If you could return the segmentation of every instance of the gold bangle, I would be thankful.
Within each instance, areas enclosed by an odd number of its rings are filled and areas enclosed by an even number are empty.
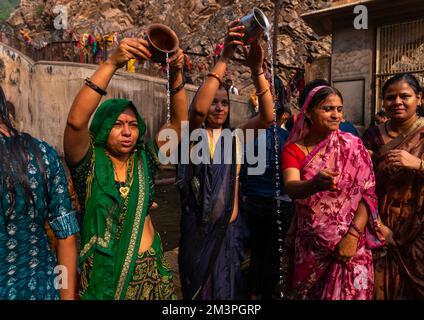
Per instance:
[[[218,74],[211,72],[210,73],[206,75],[209,77],[212,77],[218,80],[218,81],[221,87],[222,85],[222,81]]]
[[[256,96],[258,96],[259,97],[265,95],[263,94],[267,94],[265,93],[270,89],[268,88],[264,89],[264,90],[260,92],[256,92]]]

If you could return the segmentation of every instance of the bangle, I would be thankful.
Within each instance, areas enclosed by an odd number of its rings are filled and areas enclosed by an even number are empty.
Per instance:
[[[348,235],[349,234],[358,239],[359,241],[360,237],[360,236],[357,235],[350,231],[348,231]]]
[[[254,77],[258,77],[264,74],[264,71],[261,72],[257,74],[252,73],[252,75],[250,76]]]
[[[93,83],[91,81],[88,77],[84,79],[85,85],[86,85],[95,91],[99,94],[103,96],[107,95],[107,92],[99,87]]]
[[[212,72],[206,75],[209,77],[212,77],[218,80],[221,87],[222,85],[222,81],[218,74]]]
[[[366,234],[360,230],[358,226],[354,223],[354,220],[353,222],[352,220],[351,225],[355,230],[356,231],[357,231],[360,237],[362,237]]]
[[[268,88],[264,89],[264,90],[260,92],[256,92],[256,96],[258,96],[259,97],[265,95],[263,94],[267,94],[265,93],[270,89]]]
[[[169,89],[171,96],[174,95],[183,89],[185,85],[185,81],[183,80],[180,85],[175,88],[173,88]],[[167,86],[168,89],[170,87],[168,83]]]
[[[421,158],[420,162],[420,166],[418,171],[421,172],[423,172],[424,166],[423,160]]]

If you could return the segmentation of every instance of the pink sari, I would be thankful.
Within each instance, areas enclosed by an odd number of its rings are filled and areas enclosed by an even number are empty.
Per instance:
[[[372,212],[369,225],[373,226],[377,218],[377,198],[375,194],[375,181],[371,160],[368,152],[360,139],[350,134],[338,130],[328,135],[303,161],[300,172],[302,180],[310,180],[321,170],[325,169],[341,173],[337,178],[337,186],[340,190],[336,192],[325,191],[317,193],[305,199],[296,199],[296,230],[290,230],[294,233],[289,239],[294,237],[294,253],[289,268],[293,268],[290,281],[293,297],[297,299],[354,300],[372,298],[374,277],[372,253],[370,249],[371,243],[378,244],[368,231],[366,238],[360,238],[355,256],[347,263],[337,262],[335,254],[336,246],[347,233],[354,218],[355,213],[361,200],[366,203]],[[305,136],[309,130],[304,121],[304,112],[313,96],[321,87],[312,91],[306,102],[288,142],[297,141]]]

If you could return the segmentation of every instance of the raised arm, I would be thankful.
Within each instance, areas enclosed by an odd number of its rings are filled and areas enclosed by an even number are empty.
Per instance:
[[[64,145],[65,159],[69,165],[74,165],[81,161],[87,152],[89,145],[89,130],[88,126],[90,118],[98,106],[102,96],[101,91],[105,91],[116,70],[124,66],[128,60],[138,57],[143,59],[150,60],[151,55],[147,48],[148,44],[145,40],[139,39],[124,39],[109,59],[97,69],[90,79],[91,83],[98,87],[100,90],[96,90],[86,85],[83,86],[75,98],[68,115],[64,136]]]
[[[190,113],[189,117],[190,129],[191,131],[200,127],[205,120],[216,93],[222,83],[223,78],[229,61],[234,55],[237,45],[243,45],[242,38],[244,34],[244,26],[237,26],[240,20],[238,19],[229,24],[227,33],[224,44],[224,48],[221,56],[209,74],[209,75],[203,83],[196,95],[193,101],[193,108]]]
[[[259,114],[254,117],[244,124],[239,127],[243,130],[250,129],[257,129],[266,128],[273,123],[274,117],[274,107],[272,95],[270,89],[270,84],[265,77],[263,68],[264,56],[264,51],[257,40],[251,44],[250,51],[245,47],[243,47],[246,59],[246,63],[249,67],[251,71],[251,74],[258,98]]]
[[[172,57],[170,59],[170,77],[171,99],[171,118],[169,124],[165,124],[160,130],[161,131],[164,129],[172,129],[178,134],[178,143],[181,138],[181,129],[182,121],[187,121],[188,117],[188,100],[186,92],[184,88],[183,66],[184,64],[184,53],[180,48],[177,53]],[[167,141],[162,141],[158,139],[160,132],[156,135],[156,142],[159,148]]]

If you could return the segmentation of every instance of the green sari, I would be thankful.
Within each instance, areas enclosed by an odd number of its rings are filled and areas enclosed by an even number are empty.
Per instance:
[[[138,252],[144,224],[150,206],[153,200],[153,179],[152,170],[157,163],[157,146],[153,145],[146,147],[143,142],[146,126],[132,102],[124,99],[111,99],[106,101],[97,109],[90,127],[91,145],[87,154],[80,164],[71,169],[76,190],[80,202],[85,210],[81,236],[81,242],[80,263],[82,272],[81,279],[81,299],[125,299],[128,287],[132,279],[138,256]],[[137,116],[139,131],[139,136],[133,156],[134,164],[132,173],[133,179],[128,196],[125,200],[120,196],[114,178],[114,172],[112,163],[106,152],[106,145],[109,134],[117,118],[126,108],[131,108]],[[172,274],[168,269],[167,277],[171,282],[172,290]]]

